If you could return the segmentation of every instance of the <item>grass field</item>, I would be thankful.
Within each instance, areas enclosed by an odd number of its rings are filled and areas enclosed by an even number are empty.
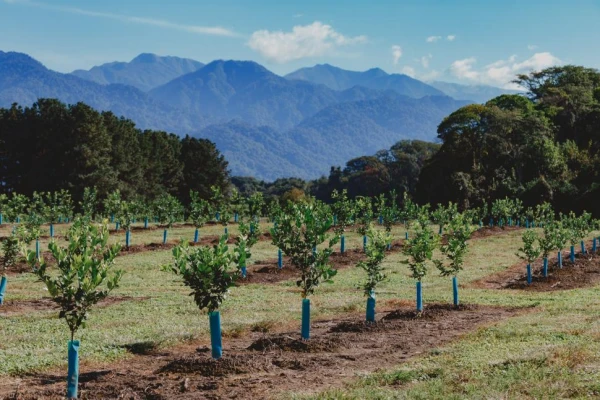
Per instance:
[[[599,286],[570,290],[542,292],[475,288],[472,282],[510,267],[520,261],[515,254],[521,243],[521,231],[517,230],[471,241],[464,271],[459,275],[461,303],[511,307],[530,307],[526,312],[476,330],[396,366],[329,385],[329,389],[315,393],[308,382],[306,393],[272,392],[269,396],[283,398],[354,399],[378,399],[407,398],[422,399],[587,398],[600,397],[600,290]],[[95,366],[127,361],[133,355],[126,349],[134,343],[150,343],[161,350],[189,344],[206,345],[210,342],[206,314],[200,313],[178,278],[159,267],[171,261],[171,251],[142,252],[118,257],[115,266],[125,271],[121,286],[111,294],[122,300],[93,310],[86,329],[80,330],[82,371],[94,370]],[[10,275],[6,300],[8,305],[29,301],[33,306],[14,311],[0,311],[0,399],[21,376],[65,369],[68,328],[53,309],[35,306],[45,295],[45,290],[31,273]],[[299,291],[292,280],[273,284],[249,284],[233,288],[221,310],[224,333],[224,352],[227,353],[228,338],[242,337],[258,327],[267,327],[271,333],[298,330],[301,312]],[[339,270],[333,284],[322,285],[312,297],[314,321],[346,317],[363,318],[365,300],[357,285],[365,276],[357,267]],[[378,310],[391,310],[401,302],[414,304],[414,282],[400,252],[393,252],[385,260],[388,278],[378,292]],[[424,304],[452,302],[451,279],[444,278],[432,267],[424,281]],[[277,258],[277,249],[266,240],[254,246],[252,260],[259,261]],[[132,244],[162,242],[162,229],[133,232]],[[169,240],[192,240],[194,228],[186,226],[170,229]],[[362,247],[362,238],[353,232],[347,234],[347,248]],[[219,225],[202,227],[201,236],[221,234],[223,228]],[[396,227],[393,232],[396,239],[404,238],[404,227]],[[124,242],[124,233],[112,235],[111,240]],[[59,224],[55,233],[62,235],[66,227]],[[0,235],[6,236],[10,227],[2,226]],[[236,227],[231,224],[228,231],[234,235]]]

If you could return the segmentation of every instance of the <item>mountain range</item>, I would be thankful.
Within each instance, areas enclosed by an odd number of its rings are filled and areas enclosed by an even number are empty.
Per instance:
[[[132,120],[142,129],[156,129],[213,140],[230,163],[233,175],[248,175],[267,180],[290,176],[314,178],[327,173],[331,165],[339,165],[354,157],[375,152],[400,140],[414,138],[434,141],[437,126],[445,116],[462,106],[475,101],[482,101],[486,94],[492,97],[503,92],[456,86],[430,85],[402,74],[388,74],[379,68],[361,72],[348,71],[328,65],[304,68],[284,77],[275,74],[255,62],[247,61],[215,60],[205,65],[190,59],[142,54],[127,63],[115,62],[67,74],[52,71],[26,54],[0,51],[0,107],[7,107],[16,102],[26,107],[42,97],[57,98],[66,103],[84,102],[99,110],[109,110]],[[444,94],[444,90],[452,90],[457,98],[469,93],[479,96],[477,100],[453,98]]]

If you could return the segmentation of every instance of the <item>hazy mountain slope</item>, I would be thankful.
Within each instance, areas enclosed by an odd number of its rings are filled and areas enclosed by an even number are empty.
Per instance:
[[[467,85],[445,82],[435,81],[429,83],[429,84],[445,93],[445,94],[458,100],[468,100],[477,103],[484,103],[493,98],[505,94],[516,94],[521,92],[513,90],[509,90],[485,85]]]
[[[345,70],[328,64],[320,64],[313,67],[300,69],[285,76],[289,80],[300,80],[325,85],[334,90],[343,90],[348,89],[354,86],[362,86],[373,89],[380,90],[393,90],[400,94],[415,98],[420,98],[426,96],[439,96],[444,94],[441,91],[427,84],[403,74],[389,74],[378,68],[371,69],[363,72]]]
[[[71,72],[75,76],[104,85],[111,84],[126,84],[137,88],[143,91],[147,91],[164,84],[178,77],[196,71],[205,65],[194,60],[168,56],[158,56],[154,54],[142,53],[129,62],[113,62],[94,67],[89,70],[78,70]]]

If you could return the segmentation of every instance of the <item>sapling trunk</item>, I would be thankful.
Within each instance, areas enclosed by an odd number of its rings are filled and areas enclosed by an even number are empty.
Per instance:
[[[238,219],[239,217],[237,211],[234,215],[234,222],[237,223],[238,223]]]
[[[0,212],[0,225],[4,224],[3,223],[3,216]]]
[[[560,251],[558,251],[558,264],[559,268],[562,268],[562,252]]]
[[[243,279],[244,277],[244,280],[247,276],[247,269],[245,265],[244,264],[241,268],[241,275]]]
[[[278,249],[278,268],[281,269],[282,269],[283,265],[283,258],[281,249]]]
[[[148,218],[146,218],[148,217],[144,218],[144,229],[147,229],[148,227]]]
[[[8,280],[6,276],[2,276],[1,280],[0,281],[0,304],[1,306],[4,302],[4,299],[6,291]]]
[[[367,244],[367,236],[365,235],[363,235],[363,251],[366,252]]]
[[[593,238],[592,251],[595,253],[597,250],[597,238]]]
[[[575,263],[575,249],[573,245],[571,245],[570,248],[570,259],[571,263]]]
[[[128,248],[130,247],[131,237],[131,233],[130,229],[127,229],[126,234],[126,247]]]
[[[586,253],[585,244],[583,240],[582,240],[580,244],[581,249],[581,253],[582,255]]]
[[[543,275],[544,277],[548,277],[548,259],[546,258],[544,258],[543,263]],[[560,260],[560,257],[559,258]]]
[[[36,257],[39,261],[40,257],[40,244],[39,239],[36,239],[36,243],[35,247],[36,251]]]
[[[49,229],[50,233],[50,237],[54,237],[54,226],[51,222]]]
[[[409,235],[407,230],[405,233],[405,240],[408,240],[409,239]]]
[[[345,250],[345,236],[343,235],[341,235],[341,239],[340,244],[341,254],[344,254]]]
[[[196,228],[194,234],[194,243],[197,243],[199,238],[199,229]]]
[[[532,274],[531,265],[529,264],[527,264],[527,284],[530,285],[531,285],[532,281]]]
[[[163,244],[166,244],[167,242],[168,230],[165,228],[163,232]]]

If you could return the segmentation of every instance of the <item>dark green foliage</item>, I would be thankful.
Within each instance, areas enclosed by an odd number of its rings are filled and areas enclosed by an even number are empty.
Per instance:
[[[352,223],[352,220],[356,211],[354,202],[347,197],[347,193],[346,189],[341,192],[334,190],[331,195],[334,202],[331,207],[333,214],[336,218],[337,222],[334,228],[335,232],[340,236],[344,234],[346,227]]]
[[[20,248],[19,239],[16,233],[12,233],[12,234],[3,240],[2,245],[2,267],[3,273],[9,268],[14,265],[18,262]]]
[[[366,255],[367,259],[358,263],[357,266],[362,269],[367,273],[367,278],[364,283],[359,287],[363,289],[365,296],[370,296],[375,290],[378,284],[386,278],[382,264],[385,254],[386,249],[391,241],[391,237],[387,234],[370,227],[366,233],[368,239],[368,243],[366,249]]]
[[[183,278],[184,284],[193,291],[189,294],[194,297],[194,301],[201,310],[205,309],[209,312],[217,311],[224,300],[230,288],[235,282],[235,274],[230,273],[229,268],[233,260],[233,254],[229,252],[224,235],[213,248],[207,247],[189,247],[185,242],[173,249],[174,263],[170,266],[164,266]]]
[[[108,228],[105,222],[102,226],[91,225],[86,219],[77,219],[69,230],[67,247],[60,247],[56,242],[52,241],[47,245],[54,260],[51,264],[57,266],[58,274],[49,270],[50,265],[45,259],[37,260],[35,251],[28,251],[27,256],[28,262],[32,266],[34,274],[45,284],[51,297],[61,308],[59,317],[65,319],[71,332],[71,340],[79,328],[84,326],[91,307],[108,296],[111,291],[117,287],[122,275],[122,270],[111,271],[111,266],[120,249],[119,245],[108,246]]]
[[[322,281],[327,282],[338,272],[330,267],[329,260],[333,247],[339,239],[337,235],[331,238],[326,234],[332,223],[331,218],[331,210],[323,204],[318,202],[303,202],[299,203],[290,203],[278,217],[277,229],[270,229],[274,245],[281,249],[284,254],[290,257],[292,265],[300,270],[301,276],[296,285],[301,288],[303,299],[314,293],[314,291]]]
[[[428,262],[432,260],[433,252],[436,248],[440,239],[431,229],[429,225],[430,223],[427,211],[421,211],[415,223],[415,232],[410,238],[404,242],[402,253],[409,258],[405,263],[409,265],[413,278],[419,281],[427,274],[428,266]]]
[[[468,217],[463,214],[454,214],[449,221],[448,231],[446,234],[446,243],[440,247],[441,252],[447,260],[447,263],[442,260],[434,260],[434,263],[439,270],[442,276],[455,276],[461,271],[468,248],[467,242],[474,230]]]
[[[540,246],[536,246],[535,242],[539,240],[537,233],[533,230],[526,230],[522,237],[523,244],[521,248],[519,248],[517,255],[522,259],[526,261],[530,264],[532,263],[542,254],[543,250]]]
[[[168,194],[163,194],[153,202],[152,207],[155,215],[158,219],[159,223],[166,226],[167,228],[171,228],[174,223],[183,219],[183,214],[184,210],[182,205],[177,198]]]

